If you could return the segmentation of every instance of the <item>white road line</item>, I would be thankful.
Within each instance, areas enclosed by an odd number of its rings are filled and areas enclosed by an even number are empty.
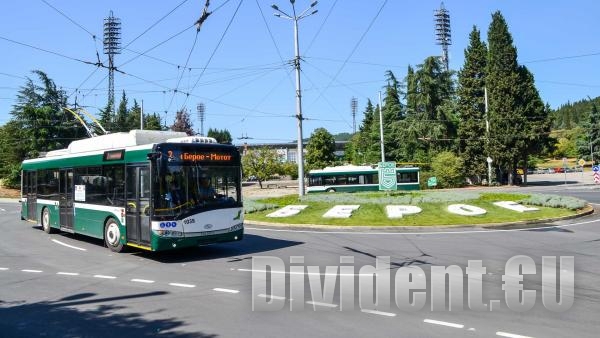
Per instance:
[[[115,279],[118,277],[113,276],[103,275],[93,275],[94,278],[109,279]]]
[[[153,280],[137,279],[133,279],[129,280],[132,282],[141,283],[150,284],[155,282]]]
[[[38,270],[24,269],[20,271],[23,271],[21,272],[36,273],[41,273],[44,271]]]
[[[316,306],[320,306],[332,308],[336,308],[337,306],[336,304],[326,303],[319,302],[307,301],[306,303],[310,305]]]
[[[503,332],[498,331],[500,332],[496,332],[496,335],[504,337],[515,338],[531,338],[533,337],[527,336],[526,336],[515,334]]]
[[[0,266],[0,271],[4,271],[9,270],[9,268],[1,267]]]
[[[453,323],[448,322],[440,321],[429,319],[425,319],[424,322],[426,323],[445,326],[456,328],[463,328],[464,326],[465,325]]]
[[[535,230],[541,230],[549,228],[565,228],[573,226],[576,226],[600,222],[597,220],[591,220],[577,223],[539,227],[516,229],[500,229],[478,230],[456,231],[441,231],[419,232],[378,232],[356,231],[330,231],[308,230],[282,229],[263,228],[245,227],[246,230],[250,230],[272,232],[308,233],[321,234],[352,235],[432,235],[465,234],[490,233],[505,232],[530,231]]]
[[[386,312],[374,310],[365,309],[361,309],[361,312],[366,313],[385,316],[391,317],[395,317],[397,315],[394,313]]]
[[[57,275],[61,275],[74,276],[78,276],[79,274],[80,273],[66,272],[57,272]]]
[[[284,297],[272,295],[260,294],[258,294],[257,297],[261,298],[265,298],[271,300],[271,299],[278,300],[285,300],[286,298]]]
[[[371,274],[356,274],[336,273],[332,274],[322,273],[296,272],[284,271],[271,271],[256,269],[257,270],[249,269],[238,268],[237,271],[244,272],[253,272],[264,273],[279,274],[300,275],[304,275],[327,276],[374,276]]]
[[[191,284],[174,283],[169,283],[169,285],[179,287],[193,288],[196,286]]]
[[[213,291],[223,292],[227,293],[231,293],[236,294],[240,292],[239,290],[230,289],[220,288],[213,288]]]
[[[87,251],[87,249],[82,248],[70,245],[59,241],[55,239],[52,239],[52,241],[60,245],[70,248],[82,251]]]

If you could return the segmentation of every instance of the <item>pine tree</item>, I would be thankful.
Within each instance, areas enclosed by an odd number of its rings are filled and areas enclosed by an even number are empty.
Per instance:
[[[128,132],[131,130],[128,124],[128,117],[129,113],[128,108],[128,100],[126,96],[125,91],[123,91],[121,100],[118,108],[116,114],[113,127],[113,132]]]
[[[458,76],[458,107],[460,122],[458,132],[459,140],[459,149],[464,165],[465,173],[467,177],[476,178],[476,181],[480,181],[482,176],[487,172],[486,168],[485,137],[486,133],[485,118],[485,105],[484,98],[485,76],[487,53],[487,46],[481,40],[479,30],[474,26],[470,36],[470,43],[465,52],[465,62]]]

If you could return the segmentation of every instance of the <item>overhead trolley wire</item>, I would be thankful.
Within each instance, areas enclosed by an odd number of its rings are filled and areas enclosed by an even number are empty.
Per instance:
[[[209,58],[201,73],[191,89],[189,91],[190,93],[193,92],[203,75],[208,66],[212,60],[212,59],[216,53],[222,42],[232,23],[236,16],[243,1],[244,0],[240,0],[236,9],[233,15],[228,23],[226,28]],[[190,95],[189,93],[185,98],[184,103],[183,101],[182,107],[184,107]]]

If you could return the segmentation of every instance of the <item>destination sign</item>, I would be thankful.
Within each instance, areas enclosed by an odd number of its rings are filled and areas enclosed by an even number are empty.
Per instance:
[[[178,157],[180,161],[187,162],[229,162],[233,160],[233,155],[231,154],[216,152],[182,152]],[[173,151],[168,151],[168,158],[175,158]]]

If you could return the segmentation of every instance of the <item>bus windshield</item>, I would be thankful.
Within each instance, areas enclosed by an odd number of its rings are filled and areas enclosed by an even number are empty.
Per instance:
[[[204,209],[213,209],[239,206],[241,201],[239,186],[240,175],[239,168],[230,166],[204,166],[197,164],[168,163],[159,175],[155,192],[157,191],[154,208],[155,216],[176,216]]]

